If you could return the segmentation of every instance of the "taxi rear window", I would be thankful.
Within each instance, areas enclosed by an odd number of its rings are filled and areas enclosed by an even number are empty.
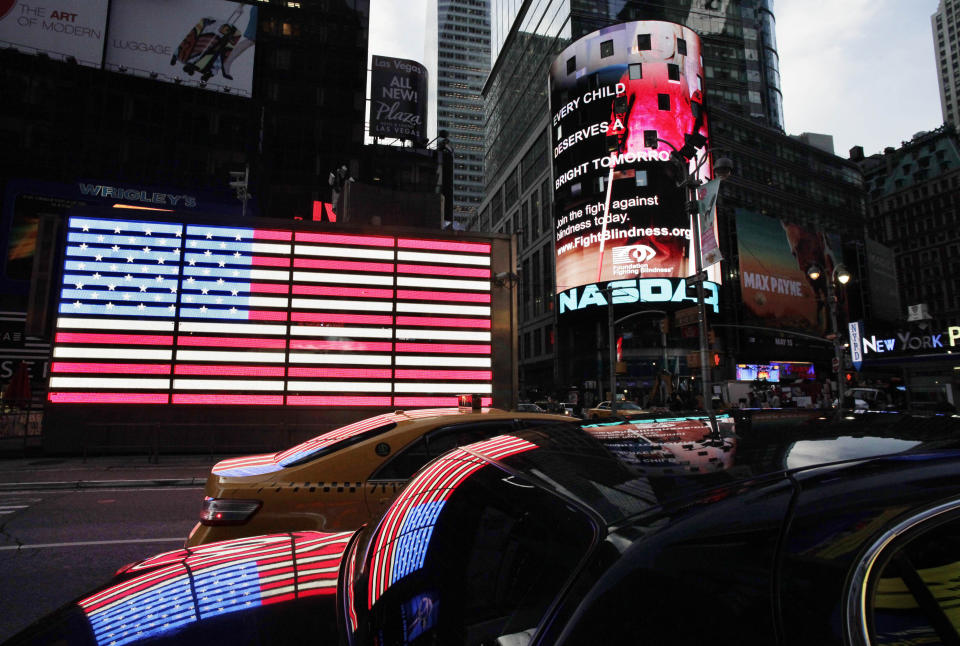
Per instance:
[[[296,466],[336,452],[353,445],[395,429],[398,424],[391,422],[344,438],[338,441],[320,446],[313,450],[306,449],[301,452],[295,452],[287,458],[280,459],[279,463],[284,467]]]

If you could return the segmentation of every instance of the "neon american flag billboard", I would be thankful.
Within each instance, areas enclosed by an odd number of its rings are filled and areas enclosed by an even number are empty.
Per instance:
[[[75,216],[68,218],[62,280],[58,298],[48,398],[50,404],[184,404],[363,407],[456,406],[458,393],[482,393],[488,406],[493,389],[491,242],[426,235],[376,234],[303,230],[284,227],[258,228],[171,221]]]

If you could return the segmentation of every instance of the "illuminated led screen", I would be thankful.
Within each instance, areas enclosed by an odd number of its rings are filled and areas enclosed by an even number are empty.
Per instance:
[[[456,406],[458,393],[492,394],[490,243],[433,238],[229,227],[200,224],[73,217],[69,218],[48,397],[53,404],[193,404],[380,407]]]
[[[670,160],[672,146],[658,142],[656,148],[644,146],[644,132],[656,132],[656,136],[680,150],[691,135],[702,145],[687,169],[702,181],[710,177],[710,162],[698,166],[707,146],[707,119],[702,107],[702,62],[699,36],[686,27],[667,22],[643,21],[619,24],[592,33],[574,42],[555,59],[550,72],[551,130],[556,212],[556,293],[579,298],[572,290],[585,285],[613,281],[634,280],[634,288],[653,278],[662,282],[695,274],[690,219],[685,210],[686,195],[677,185],[677,169]],[[718,283],[719,274],[709,276]]]

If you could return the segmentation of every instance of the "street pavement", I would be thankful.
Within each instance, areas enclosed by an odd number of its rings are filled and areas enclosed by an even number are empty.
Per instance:
[[[212,456],[207,454],[167,455],[160,454],[152,461],[145,455],[126,455],[86,457],[80,456],[51,456],[37,455],[0,458],[0,491],[41,490],[55,490],[157,486],[173,486],[192,487],[203,486],[212,466],[217,462],[230,456],[224,455]]]

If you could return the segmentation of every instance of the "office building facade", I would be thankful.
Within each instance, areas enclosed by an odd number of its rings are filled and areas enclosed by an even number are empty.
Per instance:
[[[574,41],[601,28],[636,20],[668,21],[691,28],[701,36],[703,56],[703,100],[711,119],[711,146],[735,158],[734,178],[721,186],[719,243],[725,254],[720,312],[716,319],[740,324],[736,313],[742,298],[737,249],[736,215],[725,204],[774,221],[792,221],[814,234],[826,227],[847,239],[862,230],[862,186],[857,166],[784,135],[772,2],[745,0],[738,2],[557,2],[537,4],[506,0],[492,4],[491,31],[494,66],[484,88],[487,115],[486,170],[487,195],[472,227],[517,235],[521,278],[519,295],[521,385],[532,398],[545,391],[566,399],[565,393],[593,391],[592,399],[603,397],[609,344],[605,315],[598,307],[587,317],[556,312],[556,215],[553,203],[555,151],[550,146],[551,118],[545,80],[556,56]],[[641,390],[658,369],[694,375],[698,369],[686,360],[696,345],[688,321],[671,315],[665,344],[655,320],[631,326],[621,344],[628,371],[620,384]],[[777,331],[742,338],[718,329],[716,376],[732,372],[733,353],[767,346],[756,358],[791,360],[810,355],[806,346]],[[810,326],[824,326],[823,309],[812,306]],[[829,368],[830,347],[817,351]],[[766,147],[763,155],[754,154],[755,146]],[[646,363],[635,373],[630,363]]]
[[[435,7],[431,7],[430,15],[437,15],[437,81],[437,129],[447,133],[448,145],[453,152],[453,207],[452,212],[454,227],[461,228],[474,216],[483,197],[484,186],[483,181],[483,98],[481,92],[490,67],[490,0],[433,0]]]
[[[958,44],[958,30],[960,30],[960,3],[956,0],[940,0],[936,12],[931,16],[931,20],[943,118],[945,123],[960,124],[960,64],[960,44]]]

